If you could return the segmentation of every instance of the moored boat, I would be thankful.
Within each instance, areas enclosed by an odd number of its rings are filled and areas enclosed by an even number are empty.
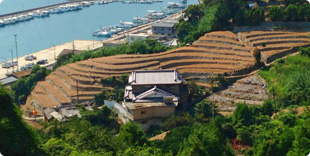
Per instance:
[[[97,36],[102,37],[110,37],[111,35],[111,33],[107,31],[100,31],[97,35]]]
[[[5,24],[3,20],[0,20],[0,26],[4,26]]]
[[[45,17],[49,16],[49,11],[43,10],[45,11],[38,10],[34,12],[33,16],[36,17]]]
[[[84,1],[80,3],[82,7],[88,7],[92,4],[90,2]]]

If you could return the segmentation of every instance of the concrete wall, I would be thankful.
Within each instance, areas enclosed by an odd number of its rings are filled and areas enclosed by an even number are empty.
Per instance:
[[[134,120],[148,119],[153,118],[165,118],[170,116],[174,114],[175,112],[175,107],[169,106],[155,106],[153,107],[149,107],[138,109],[130,110],[132,111],[132,115]]]
[[[149,35],[137,34],[126,34],[126,39],[129,44],[135,41],[139,40],[143,40],[148,39]]]
[[[156,27],[152,26],[152,30],[153,34],[158,35],[163,35],[174,36],[175,34],[175,28],[161,27]]]

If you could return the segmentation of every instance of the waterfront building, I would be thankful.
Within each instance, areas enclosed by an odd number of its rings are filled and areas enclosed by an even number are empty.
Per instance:
[[[176,20],[167,20],[157,23],[153,23],[152,26],[152,33],[156,35],[166,35],[170,37],[174,37],[176,34],[176,30],[175,26],[178,21]]]
[[[142,129],[146,130],[152,125],[157,125],[161,124],[164,120],[175,113],[175,109],[179,106],[184,104],[187,102],[188,90],[187,86],[185,84],[185,80],[181,76],[177,70],[141,70],[137,71],[133,71],[129,77],[128,85],[125,87],[123,107],[126,112],[126,116],[120,116],[120,118],[128,118],[122,121],[133,121],[136,123],[141,124]]]
[[[130,44],[135,41],[149,39],[153,40],[158,41],[166,40],[167,39],[167,35],[157,35],[149,34],[141,33],[139,34],[126,34],[126,41]]]

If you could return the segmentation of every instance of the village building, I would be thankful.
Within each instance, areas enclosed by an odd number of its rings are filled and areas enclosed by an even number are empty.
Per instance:
[[[170,37],[174,37],[176,34],[176,30],[175,26],[178,21],[176,20],[164,20],[164,21],[156,23],[153,23],[152,26],[152,33],[155,35],[166,35]]]
[[[128,34],[124,35],[126,36],[126,41],[130,44],[134,42],[135,41],[144,40],[148,39],[158,41],[166,40],[167,39],[167,35],[156,35],[144,33],[141,33],[137,34]]]
[[[184,80],[177,70],[141,70],[137,71],[133,71],[129,77],[128,84],[125,88],[124,97],[123,107],[126,113],[119,116],[124,121],[133,121],[141,125],[142,129],[146,130],[152,125],[157,125],[161,124],[164,120],[175,113],[176,107],[183,105],[187,103],[188,89],[186,85]]]

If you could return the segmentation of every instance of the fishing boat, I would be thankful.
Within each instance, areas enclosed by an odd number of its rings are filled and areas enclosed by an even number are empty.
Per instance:
[[[80,10],[82,9],[82,6],[78,4],[73,4],[66,7],[70,7],[69,8],[71,11]]]
[[[61,13],[61,11],[59,7],[55,7],[57,8],[53,8],[49,9],[50,14],[54,14]]]
[[[184,9],[188,6],[184,5],[180,5],[176,3],[172,2],[168,2],[167,8],[175,8]],[[187,1],[186,2],[187,4]],[[183,3],[182,2],[182,4],[183,4]]]
[[[0,26],[4,26],[5,24],[6,23],[2,20],[0,20]]]
[[[90,2],[84,1],[80,3],[82,7],[88,7],[92,4]]]
[[[145,17],[154,21],[157,20],[162,19],[166,17],[165,13],[161,12],[160,13],[154,12],[152,13],[150,13],[145,16]]]
[[[16,19],[12,17],[13,18],[9,17],[8,18],[4,18],[3,20],[6,25],[11,24],[13,24],[17,22],[17,19]]]
[[[18,20],[21,22],[31,20],[29,19],[33,19],[33,15],[29,14],[24,14],[19,16],[18,15]]]
[[[49,11],[43,10],[45,11],[38,10],[34,12],[33,17],[45,17],[49,16]]]
[[[166,14],[164,15],[169,15],[177,13],[177,12],[181,12],[182,10],[183,9],[173,8],[167,8],[162,11]]]
[[[121,20],[120,25],[117,25],[116,28],[118,28],[129,29],[137,26],[138,25],[132,22],[122,22]]]
[[[140,25],[145,24],[151,22],[147,19],[149,18],[142,18],[136,17],[131,21],[134,23],[138,25]]]
[[[66,12],[71,11],[69,7],[67,6],[60,6],[59,8],[59,12],[57,13],[62,13]]]
[[[104,0],[99,0],[97,3],[100,5],[106,4],[106,2]],[[108,2],[107,2],[108,3]]]
[[[102,37],[110,37],[111,35],[112,34],[108,31],[100,31],[97,35],[97,36]]]

